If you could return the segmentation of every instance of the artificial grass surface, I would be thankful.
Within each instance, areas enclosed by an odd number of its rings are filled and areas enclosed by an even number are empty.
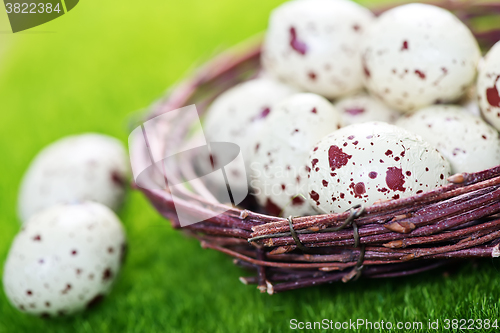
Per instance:
[[[264,29],[269,11],[282,1],[272,0],[187,0],[180,2],[155,0],[140,2],[127,0],[116,2],[84,0],[68,14],[54,21],[23,33],[9,34],[5,11],[0,14],[0,262],[2,267],[11,242],[19,227],[15,209],[18,186],[23,173],[32,157],[45,145],[65,135],[90,131],[106,133],[127,141],[128,121],[133,113],[150,104],[197,62]],[[121,216],[127,231],[130,249],[128,259],[110,296],[96,308],[73,317],[54,320],[44,320],[22,314],[9,305],[4,293],[0,292],[0,332],[274,332],[289,331],[290,320],[319,321],[325,318],[335,321],[366,319],[372,321],[421,321],[426,326],[429,319],[499,319],[500,283],[498,277],[500,264],[492,260],[482,260],[445,273],[444,269],[406,278],[339,283],[269,296],[239,282],[238,277],[249,273],[232,265],[230,258],[210,250],[202,250],[198,243],[173,230],[149,205],[139,192],[130,194]]]

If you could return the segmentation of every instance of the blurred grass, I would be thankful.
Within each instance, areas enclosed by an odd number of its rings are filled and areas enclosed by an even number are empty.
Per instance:
[[[54,21],[23,33],[10,34],[5,12],[0,13],[0,264],[5,260],[10,244],[19,227],[15,210],[18,184],[31,158],[45,145],[65,135],[89,131],[107,133],[126,141],[128,130],[127,122],[131,114],[147,106],[197,63],[210,57],[216,51],[232,45],[265,29],[269,12],[280,0],[236,1],[222,0],[204,1],[200,0],[135,2],[128,0],[117,2],[84,0],[68,14]],[[70,318],[44,320],[19,313],[10,306],[4,294],[0,292],[0,332],[272,332],[289,331],[289,322],[293,317],[300,321],[321,321],[324,317],[337,322],[360,318],[375,321],[423,321],[449,318],[498,319],[499,313],[500,282],[498,278],[499,264],[491,260],[469,263],[449,272],[441,270],[406,278],[366,281],[323,286],[271,296],[259,294],[254,287],[242,285],[237,278],[248,273],[232,265],[231,260],[222,254],[202,249],[196,241],[184,237],[159,217],[139,193],[131,193],[121,216],[128,233],[130,249],[128,260],[110,297],[95,309]]]

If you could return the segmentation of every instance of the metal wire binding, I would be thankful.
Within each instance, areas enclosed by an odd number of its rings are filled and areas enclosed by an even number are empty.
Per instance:
[[[350,208],[351,214],[340,226],[336,227],[327,228],[316,231],[304,230],[299,230],[294,232],[297,234],[305,234],[320,233],[340,231],[346,227],[350,224],[352,224],[354,219],[362,215],[365,211],[365,207],[361,203]],[[250,238],[247,240],[249,243],[257,240],[269,238],[277,238],[282,237],[291,236],[291,232],[283,232],[267,235],[262,235]],[[357,234],[357,225],[354,237],[355,243],[355,248],[359,243],[359,234]],[[352,211],[357,208],[359,210]]]
[[[354,247],[359,247],[360,243],[360,238],[357,225],[354,220],[363,214],[365,210],[364,206],[360,204],[350,207],[350,214],[346,220],[340,226],[333,228],[328,228],[328,231],[338,231],[344,229],[347,225],[352,225],[353,229]],[[312,249],[303,245],[300,241],[296,232],[293,227],[293,217],[289,216],[287,219],[289,224],[290,232],[291,235],[294,240],[297,247],[298,248],[305,252],[310,252]],[[362,267],[362,263],[364,258],[364,245],[362,248],[359,259],[354,269]]]
[[[347,225],[352,225],[353,229],[354,247],[360,247],[360,254],[355,266],[354,266],[352,270],[343,277],[342,280],[345,283],[352,280],[354,281],[358,279],[361,275],[364,265],[363,265],[365,254],[365,245],[363,244],[360,245],[360,238],[357,224],[355,223],[355,219],[363,214],[365,210],[365,208],[361,203],[350,208],[350,214],[346,220],[339,226],[335,228],[328,228],[332,231],[338,231],[344,229]],[[304,252],[311,252],[312,249],[303,245],[300,241],[296,232],[293,227],[293,217],[289,216],[287,219],[289,224],[290,232],[291,235],[294,240],[297,247]]]
[[[360,238],[357,224],[355,223],[355,219],[363,214],[366,208],[361,204],[353,206],[350,210],[351,212],[349,216],[346,220],[339,228],[350,223],[352,225],[353,229],[354,247],[360,247],[360,255],[353,269],[342,278],[343,283],[353,280],[356,280],[360,277],[362,272],[365,253],[365,245],[363,244],[360,245]]]
[[[298,248],[305,252],[310,252],[311,249],[303,245],[300,241],[298,237],[296,232],[293,227],[293,220],[292,216],[289,216],[287,219],[288,221],[291,235],[293,238],[296,244],[297,248]]]

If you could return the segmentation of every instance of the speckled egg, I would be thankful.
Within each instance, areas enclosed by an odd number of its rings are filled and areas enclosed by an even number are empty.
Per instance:
[[[247,187],[248,163],[248,155],[249,143],[260,128],[262,121],[275,110],[273,105],[286,97],[298,92],[298,90],[273,79],[266,75],[240,84],[226,91],[215,100],[207,111],[207,115],[203,127],[207,142],[228,142],[235,143],[240,147],[247,170],[237,170],[237,165],[227,167],[226,174],[230,183],[237,187]],[[216,151],[211,155],[207,156],[203,154],[199,156],[198,165],[205,174],[212,171],[212,163],[225,159],[224,155],[219,157]],[[226,190],[226,184],[215,184],[215,186]]]
[[[443,105],[437,105],[428,107],[418,111],[412,115],[398,120],[397,125],[419,135],[439,150],[442,155],[450,162],[453,173],[470,172],[477,172],[500,164],[500,141],[497,131],[483,121],[480,117],[472,115],[464,108],[459,106]]]
[[[362,88],[362,69],[359,59],[359,47],[364,33],[373,19],[373,14],[367,9],[353,2],[346,0],[310,0],[306,1],[289,1],[275,9],[271,14],[268,29],[263,47],[262,62],[265,69],[279,78],[304,90],[319,94],[331,98],[336,98],[353,92]]]
[[[378,96],[389,105],[401,111],[412,111],[439,102],[456,101],[474,81],[476,73],[476,67],[481,55],[477,42],[468,28],[456,17],[451,13],[435,6],[424,4],[407,4],[392,9],[382,14],[372,25],[367,33],[362,46],[362,59],[365,83],[370,92]]]
[[[366,93],[359,93],[352,96],[346,97],[335,103],[335,107],[341,112],[342,117],[342,121],[345,126],[357,123],[361,123],[371,121],[378,121],[392,123],[400,116],[399,112],[389,107],[377,98]]]
[[[22,181],[18,201],[18,213],[23,223],[35,213],[56,203],[89,200],[102,203],[116,211],[122,204],[126,190],[126,185],[130,168],[128,156],[121,142],[114,138],[99,134],[89,133],[66,137],[53,143],[42,150],[31,163]]]
[[[308,198],[312,206],[322,213],[336,213],[345,211],[357,204],[370,205],[379,200],[399,199],[421,193],[447,183],[447,178],[450,174],[450,165],[439,152],[429,144],[416,135],[396,126],[380,122],[368,122],[347,126],[325,137],[312,149],[309,159]]]
[[[101,300],[109,291],[121,267],[126,245],[124,229],[115,214],[104,205],[93,202],[84,202],[79,204],[59,204],[36,214],[24,225],[12,244],[4,267],[3,282],[5,292],[12,305],[23,312],[44,317],[68,315],[92,306]]]
[[[306,164],[309,151],[315,142],[327,134],[341,127],[340,113],[327,100],[318,95],[310,93],[301,93],[289,97],[276,106],[276,112],[266,120],[262,129],[256,136],[253,146],[251,160],[251,170],[252,180],[250,184],[259,203],[272,215],[293,216],[311,215],[315,212],[304,198],[307,191],[307,177]]]
[[[486,55],[482,64],[479,69],[479,73],[477,83],[477,88],[478,100],[482,115],[490,124],[498,130],[500,130],[500,41],[494,45]]]

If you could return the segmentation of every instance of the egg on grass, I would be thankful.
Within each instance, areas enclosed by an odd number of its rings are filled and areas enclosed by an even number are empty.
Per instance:
[[[126,238],[124,230],[118,218],[108,207],[96,202],[82,202],[74,204],[57,204],[32,216],[15,238],[11,246],[3,271],[3,284],[5,292],[12,305],[23,312],[44,317],[51,317],[72,314],[92,306],[98,302],[108,293],[122,265],[126,248]]]
[[[110,136],[93,133],[74,135],[63,138],[49,145],[40,152],[31,163],[22,180],[18,200],[18,215],[24,223],[34,214],[57,203],[68,203],[86,200],[99,202],[116,211],[121,207],[126,191],[126,187],[130,171],[130,163],[127,152],[120,141]]]

